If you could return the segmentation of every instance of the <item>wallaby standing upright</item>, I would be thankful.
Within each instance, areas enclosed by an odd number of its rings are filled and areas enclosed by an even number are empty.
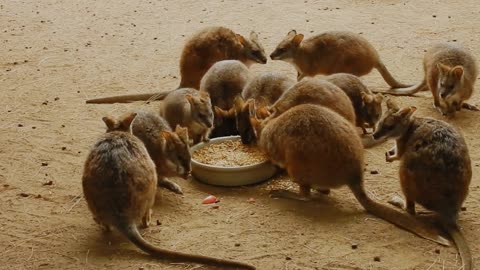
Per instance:
[[[140,222],[146,228],[150,223],[157,187],[157,178],[154,164],[141,140],[132,134],[131,125],[137,113],[131,113],[118,120],[105,116],[103,120],[107,126],[107,132],[95,144],[89,154],[85,163],[82,180],[83,191],[88,207],[97,223],[101,225],[105,230],[109,230],[113,227],[119,231],[141,250],[157,258],[181,262],[191,262],[239,269],[256,269],[253,266],[238,262],[213,258],[205,256],[188,254],[161,249],[144,240],[137,227]]]
[[[320,34],[304,40],[304,34],[297,34],[296,30],[291,30],[270,55],[272,60],[282,60],[291,64],[295,67],[298,73],[298,81],[307,76],[314,76],[318,74],[349,73],[358,76],[367,75],[374,67],[378,70],[384,79],[392,88],[404,87],[408,86],[397,81],[389,72],[381,60],[378,53],[372,45],[364,38],[360,35],[352,32],[344,31],[331,31]]]
[[[293,193],[285,190],[272,191],[273,196],[294,198],[304,200],[309,200],[312,187],[328,192],[329,189],[348,186],[360,204],[369,212],[385,220],[433,241],[446,244],[447,240],[438,235],[436,231],[413,218],[372,200],[367,194],[364,187],[364,150],[361,140],[352,123],[332,110],[323,106],[308,104],[302,104],[292,108],[275,118],[268,118],[262,121],[258,120],[255,116],[255,109],[253,108],[251,117],[252,125],[255,129],[259,146],[267,155],[272,162],[285,169],[294,182],[298,184],[300,189],[300,194]]]
[[[158,185],[166,188],[178,194],[183,194],[181,187],[177,184],[166,177],[180,176],[186,179],[191,171],[191,157],[189,145],[188,132],[187,128],[182,128],[178,124],[173,132],[167,121],[161,117],[156,113],[145,110],[136,110],[137,115],[132,123],[132,133],[143,142],[149,154],[156,166]]]
[[[180,64],[180,68],[181,80],[179,88],[192,88],[199,89],[200,81],[203,76],[214,63],[223,60],[239,60],[247,66],[257,63],[265,64],[267,60],[263,47],[259,41],[257,34],[252,31],[248,40],[241,35],[235,33],[231,30],[224,27],[208,27],[198,32],[188,39],[184,47],[181,55]]]
[[[201,141],[208,141],[210,132],[213,127],[214,116],[209,95],[207,92],[201,92],[192,88],[181,88],[183,89],[178,89],[168,94],[160,105],[160,115],[164,117],[170,125],[175,127],[178,125],[188,128],[188,135],[191,140],[195,144]]]
[[[397,139],[394,147],[386,153],[387,163],[396,160],[400,160],[400,167],[399,171],[401,187],[407,203],[401,202],[411,216],[416,214],[415,207],[416,202],[435,213],[457,246],[466,270],[472,270],[472,259],[470,250],[457,224],[457,220],[461,207],[467,196],[472,175],[471,162],[467,145],[461,133],[452,126],[446,122],[429,118],[423,118],[412,116],[417,108],[411,107],[400,109],[391,99],[387,102],[388,110],[380,122],[374,136],[375,140],[382,137]]]
[[[367,126],[375,130],[375,126],[382,115],[382,106],[383,96],[380,94],[373,94],[361,81],[357,76],[346,73],[335,73],[324,79],[334,84],[344,91],[350,99],[355,110],[356,118],[356,125],[361,128],[364,134],[368,133],[366,129]]]
[[[235,123],[235,113],[228,113],[228,111],[233,111],[234,100],[237,95],[240,95],[243,89],[252,76],[248,67],[238,60],[222,60],[212,65],[211,67],[203,77],[200,84],[200,92],[206,92],[209,94],[215,115],[214,120],[214,127],[211,134],[211,137],[218,137],[238,134],[238,133]]]
[[[472,54],[465,49],[459,46],[450,44],[441,43],[435,45],[428,49],[423,59],[424,77],[422,81],[418,84],[410,87],[386,90],[384,93],[396,95],[412,95],[421,91],[431,90],[434,101],[434,107],[438,108],[444,115],[454,115],[455,111],[465,108],[465,109],[478,111],[479,110],[476,106],[463,102],[472,96],[476,79],[478,75],[478,70],[475,59]]]

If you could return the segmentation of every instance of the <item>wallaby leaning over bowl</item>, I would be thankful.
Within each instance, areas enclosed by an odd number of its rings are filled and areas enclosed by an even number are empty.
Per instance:
[[[132,123],[132,133],[143,142],[150,156],[155,163],[158,182],[158,186],[164,187],[178,194],[184,194],[180,186],[166,177],[180,176],[186,179],[191,171],[191,159],[188,136],[188,130],[177,125],[174,132],[170,127],[167,121],[161,117],[156,113],[145,110],[136,110],[137,115]]]
[[[251,105],[251,120],[257,136],[259,146],[273,163],[285,169],[294,182],[298,184],[300,189],[300,194],[284,190],[272,191],[271,195],[275,197],[285,197],[303,200],[310,200],[312,187],[323,191],[344,186],[348,186],[360,204],[369,212],[387,221],[425,238],[439,243],[447,245],[448,241],[439,235],[435,229],[424,224],[415,218],[392,209],[369,198],[364,187],[364,148],[355,127],[351,122],[332,110],[323,106],[311,104],[302,104],[292,108],[275,118],[268,118],[262,121],[255,118],[255,108]]]
[[[384,79],[392,88],[404,87],[408,86],[397,81],[389,72],[381,60],[377,51],[365,38],[358,34],[346,31],[330,31],[305,39],[303,34],[297,34],[296,30],[291,30],[270,55],[272,60],[281,60],[292,64],[296,69],[298,73],[298,81],[307,76],[314,76],[318,74],[349,73],[358,76],[362,76],[368,74],[374,67],[378,70]]]
[[[188,254],[162,249],[151,244],[145,240],[139,232],[137,227],[140,222],[146,228],[150,221],[157,188],[157,178],[154,164],[142,142],[132,134],[131,125],[137,113],[131,113],[117,120],[109,117],[104,117],[103,120],[107,126],[107,133],[101,136],[90,152],[85,163],[82,180],[83,191],[88,207],[97,223],[101,225],[105,230],[109,230],[113,227],[119,231],[140,249],[156,258],[180,262],[191,262],[212,265],[224,268],[241,269],[255,269],[255,267],[244,263],[198,255]]]

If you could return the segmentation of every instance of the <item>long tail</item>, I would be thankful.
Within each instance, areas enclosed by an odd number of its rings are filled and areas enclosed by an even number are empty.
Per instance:
[[[246,269],[250,270],[256,269],[254,266],[244,263],[228,260],[214,258],[205,256],[188,254],[161,249],[152,245],[143,239],[138,230],[136,225],[119,225],[117,229],[123,233],[129,240],[139,248],[145,252],[156,258],[163,259],[180,262],[188,262],[197,263],[219,267],[223,268],[240,269]]]
[[[394,95],[405,96],[412,95],[418,92],[428,90],[427,85],[425,80],[422,80],[421,82],[415,85],[409,87],[397,88],[392,88],[385,91],[375,91],[377,92]]]
[[[378,145],[383,143],[384,142],[388,140],[388,138],[384,137],[377,140],[374,139],[372,135],[365,135],[361,137],[362,143],[365,149],[371,148]]]
[[[374,201],[368,197],[362,184],[359,183],[350,185],[350,188],[356,198],[360,203],[368,212],[417,235],[421,237],[446,246],[450,245],[449,241],[441,236],[439,234],[435,228],[427,226],[427,225],[413,217],[395,210],[387,206]]]
[[[463,262],[464,270],[472,270],[472,257],[470,249],[463,235],[456,224],[452,224],[454,225],[446,225],[446,229],[456,245]]]
[[[405,84],[398,82],[388,70],[384,64],[380,61],[379,62],[376,66],[376,68],[379,72],[383,78],[391,87],[392,88],[400,88],[409,87],[410,85]]]
[[[161,100],[163,99],[170,93],[175,90],[167,90],[169,91],[164,91],[156,93],[137,94],[125,95],[107,97],[87,100],[86,103],[89,104],[102,104],[125,103],[130,103],[136,101],[150,101]]]

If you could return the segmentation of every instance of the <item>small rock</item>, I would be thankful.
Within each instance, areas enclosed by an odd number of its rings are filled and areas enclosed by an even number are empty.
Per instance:
[[[42,184],[44,186],[53,185],[53,181],[51,180],[48,181]]]
[[[36,129],[36,126],[32,126],[32,129]]]
[[[3,184],[3,187],[9,187],[11,185],[7,184]]]
[[[48,166],[48,162],[43,162],[42,161],[41,166]]]
[[[158,226],[162,225],[161,221],[157,219],[156,222],[156,223]]]
[[[60,148],[63,150],[64,150],[68,149],[65,147]]]
[[[353,249],[357,249],[358,248],[358,244],[352,244],[351,247]]]
[[[65,125],[62,124],[61,127],[64,128],[65,128]]]
[[[289,261],[293,259],[292,258],[288,256],[285,258],[285,259]]]
[[[25,193],[23,193],[23,192],[19,194],[21,197],[29,197],[29,194]]]
[[[375,256],[374,259],[375,262],[380,262],[381,260],[379,256]]]
[[[239,243],[235,243],[235,247],[238,247],[242,244]]]
[[[59,97],[55,97],[54,100],[57,101],[59,100]]]
[[[215,205],[210,208],[214,209],[219,209],[219,205]]]
[[[436,254],[440,254],[440,249],[436,248],[435,251]]]
[[[44,105],[48,105],[48,101],[45,101],[41,104]]]
[[[18,127],[23,127],[23,124],[18,124]]]
[[[37,198],[42,198],[42,195],[38,194],[34,197]]]
[[[466,211],[467,209],[467,208],[463,206],[462,208],[461,206],[461,211]]]
[[[376,174],[379,174],[378,170],[373,170],[369,172],[374,175]]]
[[[434,18],[438,17],[436,15],[432,15],[433,19]]]

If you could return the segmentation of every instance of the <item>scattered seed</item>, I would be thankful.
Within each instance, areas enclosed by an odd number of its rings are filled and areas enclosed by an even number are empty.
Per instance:
[[[161,221],[157,219],[156,222],[156,223],[158,226],[162,225]]]
[[[351,247],[353,249],[357,249],[358,248],[358,244],[352,244]]]
[[[23,127],[23,124],[18,124],[18,127]]]
[[[440,249],[436,248],[435,251],[436,254],[440,254]]]
[[[369,172],[374,175],[376,174],[379,174],[378,170],[373,170]]]
[[[374,259],[375,262],[380,262],[381,261],[379,256],[375,256]]]
[[[242,244],[239,243],[235,243],[235,247],[238,247]]]
[[[292,258],[288,256],[285,258],[285,259],[289,261],[293,259]]]
[[[41,166],[48,166],[48,162],[43,162],[42,161]]]
[[[467,209],[467,208],[463,206],[462,208],[461,206],[461,211],[466,211]]]
[[[19,194],[21,197],[29,197],[29,194],[25,193],[23,193],[23,192]]]

